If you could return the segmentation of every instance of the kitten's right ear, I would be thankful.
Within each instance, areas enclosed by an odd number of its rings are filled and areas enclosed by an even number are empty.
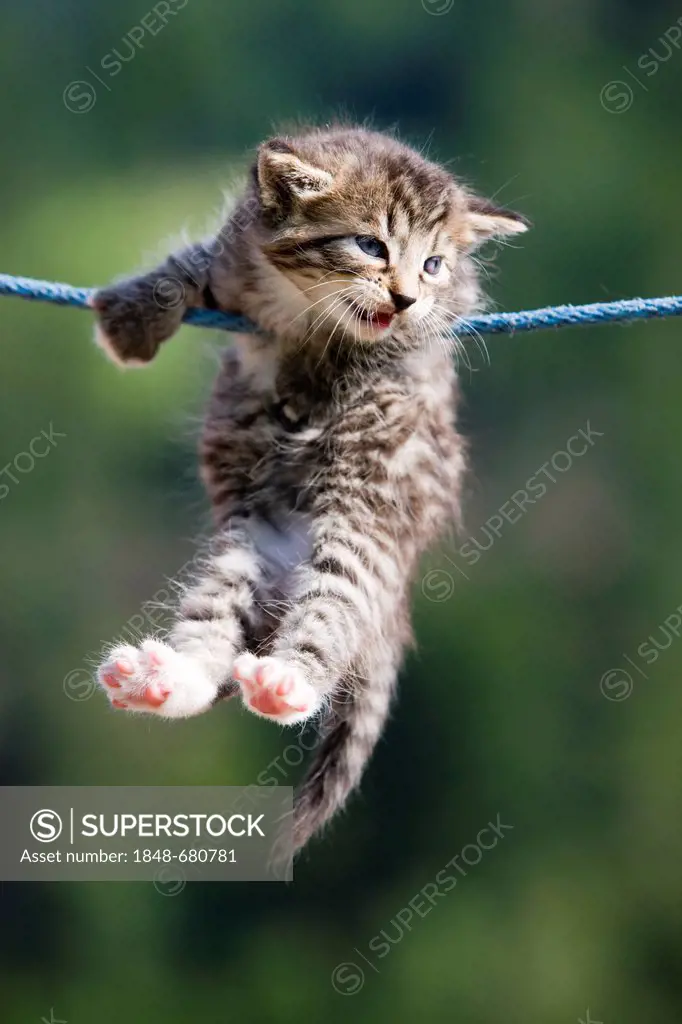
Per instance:
[[[531,227],[530,221],[519,213],[498,206],[491,201],[471,194],[468,198],[466,222],[468,243],[474,248],[493,238],[500,238],[525,232]]]
[[[263,144],[259,149],[255,175],[260,197],[264,210],[275,219],[283,219],[298,205],[327,191],[332,184],[334,178],[331,174],[300,159],[291,145],[283,139],[274,139]]]

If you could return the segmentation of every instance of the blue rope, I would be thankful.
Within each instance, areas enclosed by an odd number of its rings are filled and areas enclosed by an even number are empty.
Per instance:
[[[682,295],[649,299],[638,298],[580,305],[562,305],[510,313],[493,313],[471,317],[456,324],[455,332],[485,334],[508,333],[554,327],[628,321],[682,315]],[[96,289],[78,288],[65,284],[0,274],[0,295],[11,296],[69,306],[86,307],[88,299]],[[239,316],[201,309],[190,309],[183,321],[194,326],[249,333],[258,329],[251,321]]]

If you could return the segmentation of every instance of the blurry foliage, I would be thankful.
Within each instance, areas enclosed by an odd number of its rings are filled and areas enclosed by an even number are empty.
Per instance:
[[[408,660],[395,713],[359,796],[325,841],[309,848],[292,887],[192,886],[172,900],[141,884],[0,887],[2,1019],[18,1024],[54,1014],[70,1023],[225,1021],[460,1021],[477,1024],[573,1022],[590,1010],[593,1020],[677,1022],[682,1008],[680,689],[682,644],[672,643],[641,678],[625,661],[648,638],[681,602],[680,323],[671,322],[486,340],[490,361],[470,342],[471,371],[462,366],[462,422],[473,446],[466,529],[471,536],[587,421],[604,436],[470,567],[451,548],[428,562],[453,578],[440,602],[416,596],[417,651]],[[90,75],[149,11],[136,0],[110,5],[30,0],[1,10],[0,59],[3,203],[0,269],[92,285],[135,267],[184,225],[199,229],[253,145],[282,119],[328,118],[341,111],[400,129],[486,192],[530,215],[536,227],[516,250],[503,250],[489,288],[499,308],[679,291],[682,53],[675,51],[641,90],[626,73],[680,15],[668,5],[557,0],[463,3],[436,17],[437,0],[345,3],[190,0],[103,87]],[[3,784],[250,783],[286,743],[281,734],[230,705],[193,721],[169,725],[110,714],[103,700],[70,701],[61,687],[186,562],[209,520],[193,462],[196,427],[224,338],[186,329],[145,373],[121,375],[92,347],[87,314],[3,300],[0,309],[0,464],[4,466],[50,423],[67,437],[2,499],[0,762]],[[372,969],[357,956],[408,903],[498,812],[514,829]],[[340,961],[356,961],[366,972],[365,986],[351,998],[333,991],[330,975]],[[598,685],[604,672],[621,666],[634,675],[634,693],[622,702],[605,700]],[[631,109],[614,115],[599,104],[604,84],[626,77],[634,89]],[[62,94],[75,79],[95,82],[97,103],[85,114],[68,112]]]

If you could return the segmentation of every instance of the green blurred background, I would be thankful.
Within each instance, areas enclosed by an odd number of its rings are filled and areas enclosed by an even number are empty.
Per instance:
[[[468,1024],[677,1022],[682,1010],[681,644],[670,616],[682,602],[680,323],[673,321],[488,339],[489,358],[471,341],[461,417],[473,457],[465,531],[486,547],[485,523],[586,423],[603,435],[548,488],[472,565],[454,546],[432,556],[415,596],[419,651],[408,659],[393,717],[361,791],[342,820],[301,859],[293,886],[192,884],[172,899],[143,884],[0,885],[0,1016],[3,1021],[133,1022],[464,1021]],[[0,5],[1,270],[90,286],[161,255],[179,228],[198,232],[256,143],[282,120],[346,113],[399,129],[485,192],[529,215],[535,231],[497,257],[488,287],[497,309],[679,292],[682,53],[673,27],[682,13],[675,4],[629,0],[378,0],[324,4],[310,0],[177,0],[154,12],[141,0],[99,6],[81,1],[17,0]],[[0,783],[6,784],[248,784],[294,740],[230,704],[202,718],[172,725],[115,714],[86,684],[92,658],[187,561],[209,521],[193,458],[197,427],[224,337],[186,328],[146,372],[121,374],[93,347],[88,314],[4,299],[0,301],[0,464],[23,467],[1,501]],[[401,930],[409,901],[496,816],[514,828],[436,904]],[[50,425],[64,437],[26,473],[28,443]],[[660,646],[651,665],[637,649],[650,637]],[[293,782],[298,772],[279,761],[283,781]]]

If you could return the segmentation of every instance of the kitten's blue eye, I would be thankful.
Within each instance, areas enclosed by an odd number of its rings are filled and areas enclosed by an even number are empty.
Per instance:
[[[385,244],[380,240],[373,236],[356,236],[355,240],[359,248],[366,254],[372,257],[382,259],[388,259],[388,252]]]
[[[438,274],[442,265],[442,257],[438,256],[432,256],[424,262],[424,270],[429,274],[434,276]]]

